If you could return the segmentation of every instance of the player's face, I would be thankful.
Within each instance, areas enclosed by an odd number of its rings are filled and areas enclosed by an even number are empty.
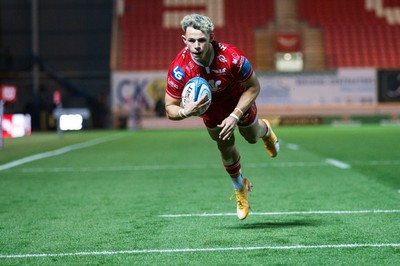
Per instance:
[[[194,59],[205,65],[207,65],[209,60],[211,46],[209,44],[211,40],[211,36],[199,30],[195,29],[191,27],[187,27],[185,35],[182,35],[182,38],[192,55]]]

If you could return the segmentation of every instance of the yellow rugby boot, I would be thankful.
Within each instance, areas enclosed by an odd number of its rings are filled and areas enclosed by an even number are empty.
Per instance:
[[[250,207],[248,200],[248,192],[251,192],[252,187],[252,183],[247,179],[243,177],[243,185],[242,189],[238,190],[235,190],[235,194],[237,201],[237,215],[239,219],[244,220],[248,215]]]
[[[272,129],[268,120],[266,119],[262,119],[265,123],[267,126],[269,131],[268,136],[266,136],[262,137],[262,138],[264,145],[265,148],[267,152],[271,157],[275,157],[278,155],[279,149],[279,141],[276,136]]]

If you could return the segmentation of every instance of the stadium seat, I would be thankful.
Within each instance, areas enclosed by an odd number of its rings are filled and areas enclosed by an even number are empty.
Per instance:
[[[382,16],[377,16],[376,11],[368,6],[377,3],[364,0],[354,0],[350,1],[344,0],[327,1],[313,0],[298,0],[298,4],[299,18],[308,21],[311,25],[321,27],[324,32],[324,39],[326,51],[327,62],[329,68],[348,67],[366,67],[389,68],[400,68],[400,61],[393,58],[400,58],[400,48],[399,44],[400,28],[400,22],[396,24],[398,13],[400,9],[400,1],[396,0],[390,0],[382,1],[385,9],[391,8],[390,19]]]
[[[384,0],[380,1],[370,0],[338,0],[332,1],[310,0],[298,0],[298,18],[302,21],[307,21],[309,25],[322,28],[327,67],[333,69],[340,67],[365,67],[388,68],[400,68],[400,49],[400,0]],[[119,19],[121,35],[119,44],[120,50],[118,69],[127,70],[166,70],[176,53],[183,47],[180,37],[181,31],[179,27],[163,27],[163,11],[187,11],[187,6],[164,6],[164,0],[149,0],[143,1],[125,0],[125,14]],[[216,39],[233,44],[243,50],[252,62],[254,60],[254,30],[260,27],[265,27],[269,21],[273,20],[275,15],[274,0],[255,0],[251,1],[231,0],[224,2],[224,9],[225,25],[216,27],[215,31]],[[194,5],[192,11],[205,12],[205,8],[200,5]],[[247,16],[250,11],[253,16]],[[383,4],[377,7],[378,2]],[[193,0],[188,0],[191,4]]]
[[[166,70],[175,56],[183,46],[180,36],[182,33],[180,28],[163,28],[163,11],[167,10],[172,11],[176,10],[181,11],[188,9],[183,4],[180,6],[164,6],[164,2],[159,0],[148,0],[144,1],[130,0],[125,0],[125,13],[119,21],[119,27],[121,32],[120,55],[119,62],[117,68],[121,70]],[[269,20],[273,19],[274,13],[274,0],[257,0],[251,1],[232,0],[228,1],[224,1],[224,7],[225,25],[215,28],[216,39],[225,42],[231,43],[243,50],[251,61],[254,55],[253,30],[262,25],[266,25]],[[205,9],[200,5],[194,5],[192,11],[200,13]],[[250,9],[253,16],[247,15]],[[194,2],[192,0],[188,0],[189,4]]]

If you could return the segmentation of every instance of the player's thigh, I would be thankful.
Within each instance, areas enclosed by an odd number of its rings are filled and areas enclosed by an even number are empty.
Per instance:
[[[256,143],[258,140],[260,136],[260,125],[258,119],[256,119],[253,123],[247,126],[241,127],[239,127],[239,131],[240,133],[245,139],[247,141],[250,143]]]
[[[219,136],[220,133],[222,129],[217,127],[215,128],[207,128],[207,130],[211,138],[215,141],[216,141],[218,147],[220,151],[223,151],[231,149],[235,144],[235,137],[233,134],[232,137],[228,140],[222,140]]]
[[[217,127],[215,128],[208,128],[207,126],[207,130],[212,140],[213,139],[214,141],[218,141],[219,139],[219,135],[222,129]]]

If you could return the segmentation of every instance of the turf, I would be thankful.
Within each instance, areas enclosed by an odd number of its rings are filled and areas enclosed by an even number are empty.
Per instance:
[[[250,193],[251,213],[246,220],[240,221],[234,215],[236,207],[231,183],[221,164],[218,151],[204,130],[108,131],[66,132],[60,140],[55,133],[35,133],[29,137],[5,140],[4,147],[0,152],[0,167],[25,157],[36,159],[0,171],[0,265],[188,265],[268,264],[279,265],[398,265],[400,258],[400,164],[398,142],[400,128],[370,125],[358,127],[311,126],[307,127],[277,127],[275,131],[281,140],[281,154],[275,159],[269,158],[260,143],[253,145],[244,142],[240,136],[235,136],[242,155],[243,174],[254,183],[254,191]],[[31,156],[56,150],[61,151],[58,155],[48,154],[41,159]]]

